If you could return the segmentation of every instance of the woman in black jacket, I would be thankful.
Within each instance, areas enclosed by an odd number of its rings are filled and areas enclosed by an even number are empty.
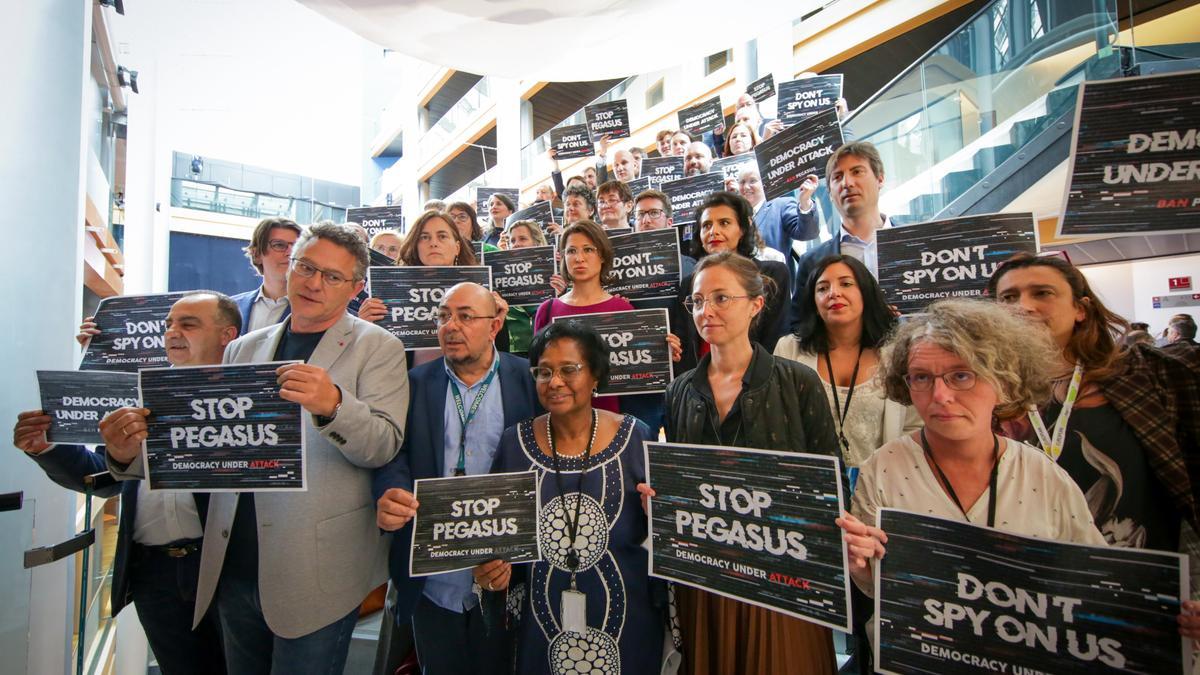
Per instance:
[[[694,369],[676,379],[668,388],[666,429],[668,441],[714,446],[731,446],[840,455],[835,429],[821,381],[811,368],[787,359],[775,359],[765,347],[751,341],[753,323],[763,318],[765,299],[764,276],[752,260],[731,251],[708,256],[697,263],[685,303],[691,312],[696,330],[711,348]],[[725,673],[834,673],[836,669],[830,630],[759,607],[682,586],[675,592],[685,651],[684,671],[693,675]],[[652,495],[652,490],[643,486],[642,492]]]

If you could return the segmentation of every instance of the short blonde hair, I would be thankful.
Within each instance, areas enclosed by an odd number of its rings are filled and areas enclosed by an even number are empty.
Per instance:
[[[544,246],[548,244],[544,233],[539,223],[533,220],[519,220],[508,226],[507,231],[510,237],[515,229],[519,227],[526,228],[534,242],[534,246]]]
[[[925,313],[916,315],[900,325],[883,349],[877,376],[884,386],[888,398],[906,405],[913,403],[905,378],[913,348],[920,343],[929,343],[957,355],[981,378],[989,382],[996,389],[998,401],[993,414],[1002,422],[1023,416],[1030,405],[1038,405],[1049,399],[1052,389],[1051,376],[1059,367],[1059,351],[1045,327],[1017,313],[1009,307],[985,300],[948,299],[932,303]]]

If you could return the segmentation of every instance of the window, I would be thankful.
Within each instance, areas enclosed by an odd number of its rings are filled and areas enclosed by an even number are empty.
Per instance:
[[[645,108],[649,109],[660,103],[664,100],[664,80],[660,78],[656,83],[647,88],[645,96]]]
[[[707,76],[729,64],[732,60],[732,50],[728,49],[711,55],[705,58],[705,75]]]

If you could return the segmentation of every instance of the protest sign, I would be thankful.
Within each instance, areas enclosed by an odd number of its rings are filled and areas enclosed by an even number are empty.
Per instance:
[[[696,210],[710,194],[724,190],[724,180],[722,172],[701,174],[664,183],[660,188],[670,199],[674,225],[681,230],[681,240],[689,241],[698,228],[694,227],[697,220]]]
[[[1085,235],[1128,235],[1193,231],[1200,229],[1200,126],[1197,109],[1200,98],[1200,72],[1193,70],[1179,73],[1081,83],[1069,161],[1069,187],[1065,196],[1057,231],[1058,236]]]
[[[650,502],[651,542],[650,575],[686,584],[845,632],[850,632],[850,592],[845,543],[834,520],[841,515],[843,500],[839,461],[835,457],[789,452],[650,442],[645,444],[647,481],[657,494]]]
[[[550,223],[554,223],[553,210],[551,202],[543,200],[535,203],[525,208],[515,212],[509,215],[504,224],[505,228],[511,227],[512,224],[521,220],[531,220],[538,223],[544,231]]]
[[[140,368],[167,365],[164,335],[167,315],[172,305],[185,294],[183,291],[161,294],[117,296],[101,299],[93,319],[100,331],[99,335],[92,336],[87,346],[80,366],[80,370],[109,370],[135,372]]]
[[[594,154],[593,143],[589,135],[587,123],[551,128],[550,133],[551,145],[556,152],[556,159],[561,160],[590,156]]]
[[[378,324],[403,341],[406,350],[438,347],[436,318],[439,304],[446,291],[456,284],[463,282],[474,282],[491,290],[491,269],[485,266],[403,266],[399,267],[369,267],[368,274],[373,297],[383,301],[388,313]]]
[[[346,215],[346,222],[354,222],[364,226],[371,238],[380,231],[393,230],[400,233],[404,232],[403,210],[402,205],[393,205],[391,206],[352,208],[348,209]]]
[[[53,419],[45,437],[50,443],[103,444],[98,428],[99,421],[108,413],[122,407],[138,407],[137,374],[133,373],[106,371],[57,371],[37,370],[42,411]]]
[[[643,157],[641,168],[641,177],[648,179],[648,189],[661,189],[661,185],[665,182],[679,179],[684,177],[684,156],[668,156],[664,157]]]
[[[492,194],[502,194],[509,198],[514,205],[519,204],[519,197],[520,189],[514,188],[479,186],[475,188],[477,217],[481,220],[486,220],[489,213],[488,206],[488,202]]]
[[[878,623],[875,657],[879,673],[1074,673],[1089,672],[1185,673],[1189,649],[1175,622],[1182,601],[1188,598],[1187,558],[1178,554],[1133,548],[1079,545],[1021,536],[964,522],[882,508],[878,524],[888,537],[886,555],[876,563],[875,613]]]
[[[673,378],[673,369],[666,337],[670,331],[666,309],[647,309],[600,313],[558,316],[553,319],[578,321],[595,329],[609,347],[610,372],[608,382],[598,390],[600,395],[619,395],[663,392]]]
[[[756,80],[748,85],[746,89],[746,93],[750,94],[756,103],[760,103],[769,98],[776,95],[776,89],[772,73],[768,74]]]
[[[678,230],[672,227],[610,237],[613,250],[612,281],[604,287],[608,292],[631,301],[676,297],[681,278],[681,260]]]
[[[746,169],[757,171],[757,163],[754,151],[720,158],[713,161],[709,172],[720,172],[727,186],[732,182],[731,191],[738,192],[737,181],[741,172]]]
[[[147,419],[147,438],[143,443],[143,458],[146,477],[150,490],[223,491],[299,491],[307,489],[304,438],[303,410],[299,404],[281,399],[276,370],[287,362],[142,369],[139,373],[139,387],[142,406],[152,411]]]
[[[650,177],[643,175],[643,176],[627,182],[627,185],[635,199],[642,192],[651,188]]]
[[[777,117],[785,126],[789,126],[819,112],[835,110],[837,100],[842,97],[843,74],[831,74],[798,79],[779,84],[777,104]]]
[[[983,294],[989,278],[999,265],[1018,252],[1037,253],[1036,226],[1031,213],[1004,213],[970,216],[898,227],[883,228],[876,231],[878,254],[878,280],[887,300],[903,314],[918,312],[935,300],[950,297],[977,297]]]
[[[483,263],[491,269],[492,277],[492,289],[499,293],[509,304],[514,306],[538,304],[557,295],[549,280],[557,272],[553,246],[537,246],[503,251],[494,251],[485,253]]]
[[[723,123],[723,114],[720,97],[717,95],[701,103],[678,111],[677,116],[680,129],[693,136],[694,140],[699,140],[698,135],[714,129]]]
[[[823,179],[828,158],[843,144],[841,130],[836,111],[829,110],[810,116],[778,133],[756,146],[755,153],[766,199],[770,200],[787,195],[800,187],[806,177],[814,174]]]
[[[416,577],[472,568],[481,563],[498,559],[512,563],[533,562],[541,559],[537,536],[540,504],[536,471],[415,480],[414,496],[421,506],[412,520],[413,532],[410,551],[409,574]]]
[[[593,104],[586,106],[584,110],[587,126],[592,139],[599,139],[605,135],[609,135],[612,140],[630,137],[630,127],[627,100],[623,99],[613,101]]]

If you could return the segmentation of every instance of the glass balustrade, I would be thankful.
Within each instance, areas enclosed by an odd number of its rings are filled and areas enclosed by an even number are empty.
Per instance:
[[[470,89],[427,131],[422,136],[419,142],[420,157],[423,161],[429,159],[448,144],[454,135],[478,119],[480,113],[494,104],[490,94],[490,83],[488,77],[484,77]]]

